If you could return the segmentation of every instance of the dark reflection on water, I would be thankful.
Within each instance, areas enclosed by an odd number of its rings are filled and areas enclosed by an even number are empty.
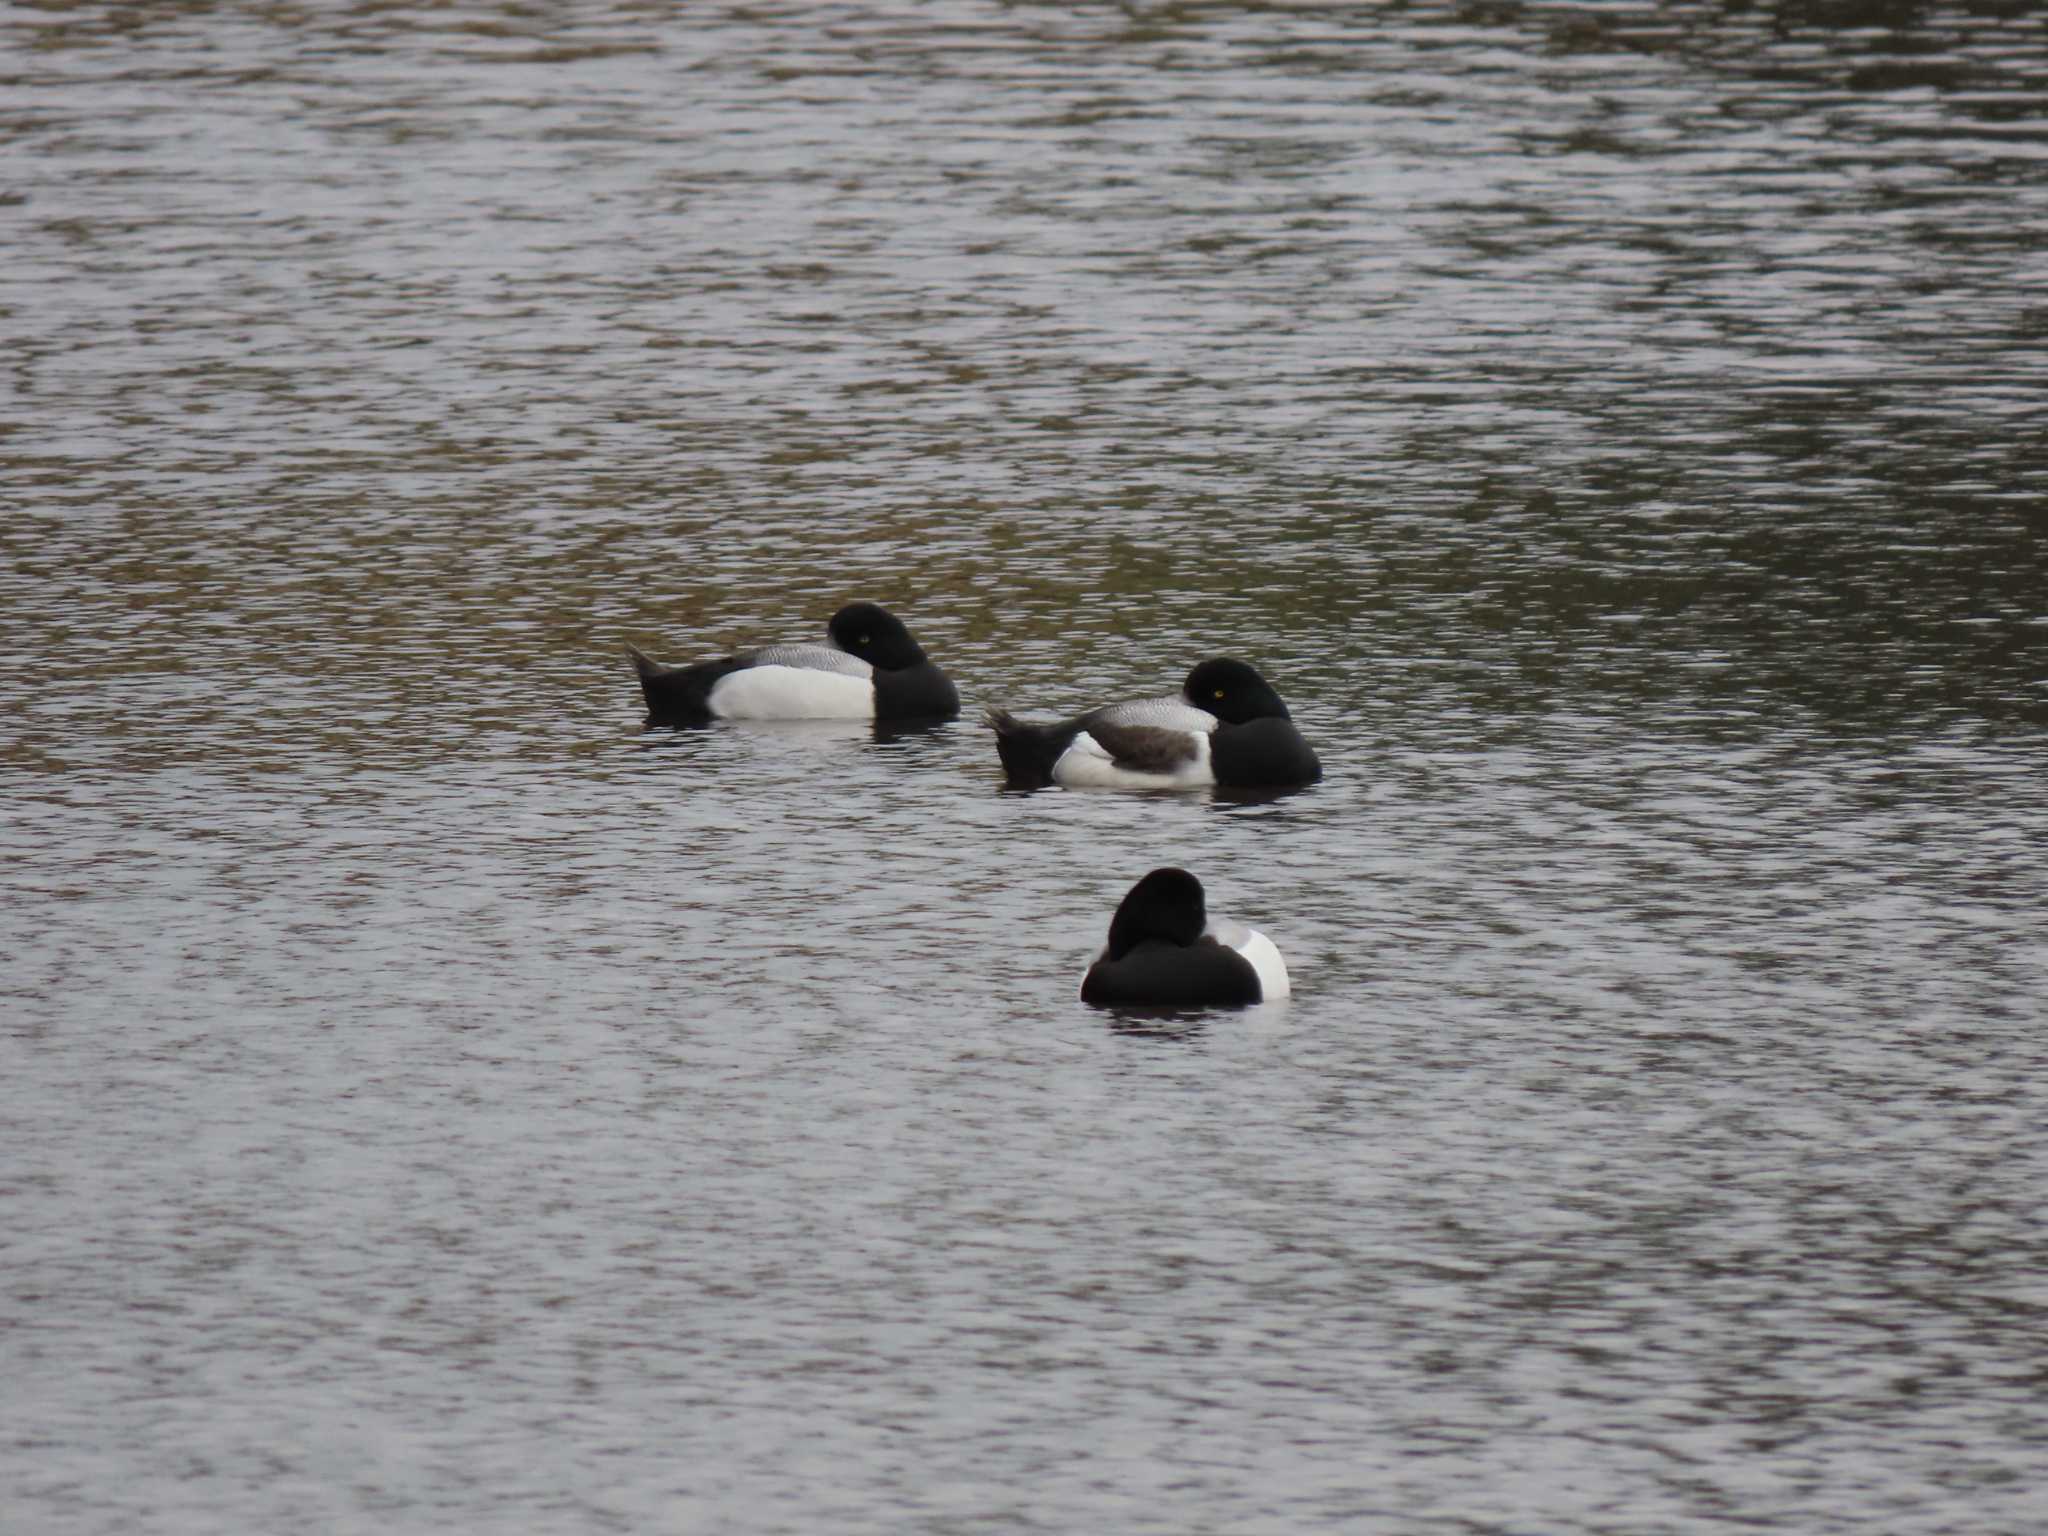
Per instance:
[[[1186,1043],[1199,1040],[1212,1022],[1208,1014],[1162,1009],[1116,1008],[1104,1011],[1102,1016],[1107,1027],[1116,1035],[1126,1039],[1174,1043]]]
[[[946,1532],[1020,1523],[1064,1530],[2018,1531],[2040,1462],[2048,783],[2048,358],[2038,230],[2048,226],[2048,27],[2030,6],[1824,1],[1793,5],[640,7],[32,6],[1,16],[0,553],[0,890],[1,1174],[0,1452],[14,1523],[66,1531],[350,1526]],[[1328,778],[1282,797],[1005,794],[981,705],[1164,694],[1209,654],[1242,654],[1279,681]],[[625,642],[690,656],[798,631],[855,597],[886,602],[962,685],[963,718],[921,731],[795,725],[646,732]],[[1296,989],[1287,1005],[1183,1020],[1096,1015],[1073,996],[1118,896],[1156,864],[1184,864],[1283,947]]]

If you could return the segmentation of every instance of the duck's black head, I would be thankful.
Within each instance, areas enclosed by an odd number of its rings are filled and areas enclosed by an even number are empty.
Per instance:
[[[1124,897],[1111,921],[1108,944],[1108,959],[1115,961],[1146,940],[1162,940],[1181,946],[1193,945],[1202,937],[1207,921],[1203,886],[1195,876],[1182,869],[1167,866],[1148,873]]]
[[[1191,671],[1184,686],[1184,696],[1189,704],[1213,714],[1227,724],[1241,724],[1260,718],[1290,719],[1286,704],[1254,668],[1245,662],[1228,658],[1206,660]]]
[[[926,660],[925,654],[904,625],[886,609],[869,601],[846,605],[833,616],[828,626],[828,633],[835,646],[883,670],[896,670],[920,664]]]

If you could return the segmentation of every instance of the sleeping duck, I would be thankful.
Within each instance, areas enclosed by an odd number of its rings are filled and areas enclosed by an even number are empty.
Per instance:
[[[775,645],[684,666],[663,666],[629,645],[648,708],[648,724],[700,724],[715,720],[871,720],[892,722],[953,717],[959,710],[956,687],[928,657],[901,621],[874,602],[856,602],[840,609],[828,624],[828,642]]]
[[[1253,1004],[1288,997],[1290,988],[1286,967],[1276,946],[1265,935],[1241,924],[1208,916],[1201,881],[1183,869],[1168,867],[1150,871],[1125,895],[1111,922],[1107,946],[1088,970],[1081,985],[1080,1000],[1099,1006],[1196,1008]]]
[[[1112,704],[1054,724],[1029,724],[1000,709],[987,710],[987,722],[996,733],[998,753],[1013,787],[1176,789],[1212,786],[1281,788],[1309,784],[1322,777],[1320,761],[1292,723],[1285,703],[1255,669],[1243,661],[1224,658],[1201,662],[1189,674],[1179,696]]]

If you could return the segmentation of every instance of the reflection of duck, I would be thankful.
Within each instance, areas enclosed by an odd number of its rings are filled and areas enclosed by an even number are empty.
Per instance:
[[[1028,724],[997,708],[986,712],[1010,783],[1019,787],[1188,788],[1209,786],[1282,787],[1308,784],[1321,778],[1321,763],[1291,721],[1286,705],[1251,665],[1234,659],[1213,659],[1193,668],[1179,696],[1109,705],[1056,724]]]
[[[839,719],[898,721],[952,717],[959,709],[957,690],[896,617],[875,603],[857,602],[838,610],[828,625],[829,644],[782,644],[682,667],[663,667],[629,645],[653,724],[699,724],[714,720]]]
[[[1288,997],[1290,989],[1286,967],[1276,946],[1262,933],[1226,919],[1207,919],[1201,881],[1185,870],[1169,867],[1152,870],[1125,895],[1111,922],[1107,946],[1087,972],[1081,985],[1080,1000],[1100,1006],[1171,1007],[1238,1006]]]

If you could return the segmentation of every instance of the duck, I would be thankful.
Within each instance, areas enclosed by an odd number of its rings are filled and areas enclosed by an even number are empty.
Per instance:
[[[1032,725],[997,707],[984,712],[1010,785],[1021,788],[1187,789],[1204,787],[1287,788],[1313,783],[1323,776],[1320,761],[1296,728],[1281,697],[1250,663],[1228,657],[1202,661],[1190,671],[1179,695],[1107,705],[1058,723]]]
[[[774,645],[689,665],[666,667],[628,645],[649,711],[648,724],[702,724],[717,720],[871,720],[882,722],[949,719],[959,712],[958,690],[897,617],[878,604],[861,600],[838,609],[827,626],[827,642]]]
[[[1111,920],[1107,945],[1086,972],[1079,991],[1081,1001],[1097,1006],[1190,1008],[1244,1006],[1286,998],[1291,991],[1287,969],[1276,945],[1261,932],[1236,922],[1207,916],[1204,888],[1198,878],[1183,868],[1161,867],[1146,874],[1124,896]]]

